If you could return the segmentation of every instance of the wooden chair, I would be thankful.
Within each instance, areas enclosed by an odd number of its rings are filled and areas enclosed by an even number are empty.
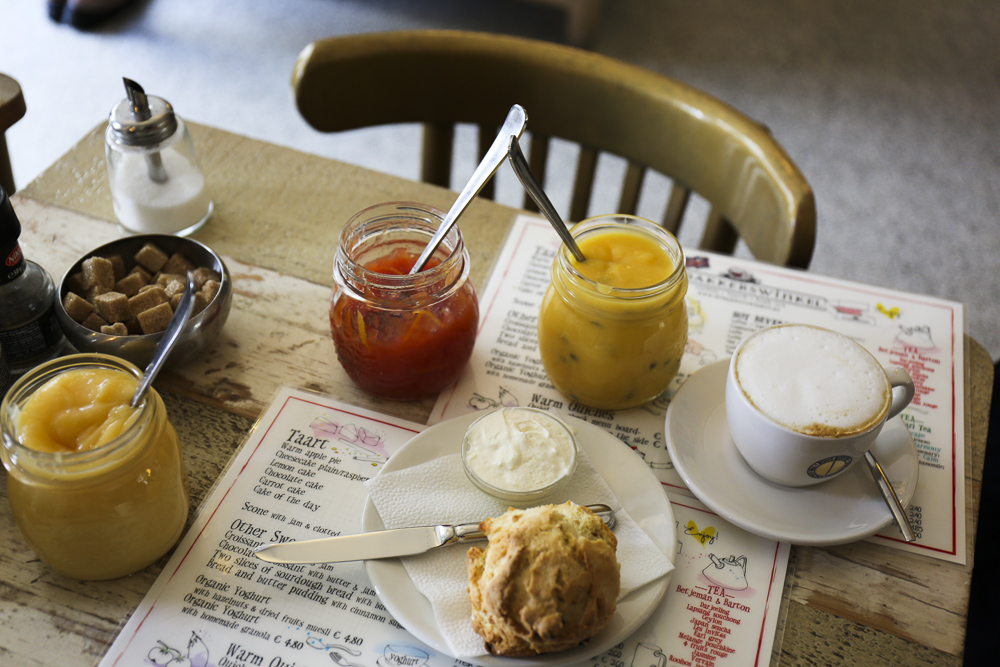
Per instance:
[[[541,41],[488,34],[448,31],[405,31],[326,38],[311,44],[299,55],[291,78],[297,106],[306,121],[322,133],[393,123],[424,123],[422,180],[449,187],[455,123],[478,124],[480,151],[484,154],[512,103],[522,104],[528,112],[529,162],[539,179],[544,176],[550,140],[556,136],[581,146],[569,216],[574,222],[586,217],[600,152],[609,152],[628,160],[618,212],[634,214],[647,170],[659,172],[673,181],[662,224],[676,234],[692,193],[697,193],[711,205],[700,245],[706,249],[730,254],[741,237],[755,258],[781,265],[807,268],[814,249],[816,216],[813,192],[801,173],[765,127],[709,95],[670,78],[592,52]],[[492,197],[492,190],[486,189],[481,196]]]
[[[21,88],[15,79],[0,73],[0,185],[9,195],[14,193],[15,188],[10,160],[5,135],[5,131],[25,115],[26,108]]]

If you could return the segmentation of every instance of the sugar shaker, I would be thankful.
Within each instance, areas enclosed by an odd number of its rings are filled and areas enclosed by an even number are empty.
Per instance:
[[[140,85],[131,79],[123,78],[127,96],[112,109],[105,137],[108,176],[115,214],[122,226],[131,232],[187,235],[201,227],[211,215],[213,206],[188,128],[166,100],[146,93]]]

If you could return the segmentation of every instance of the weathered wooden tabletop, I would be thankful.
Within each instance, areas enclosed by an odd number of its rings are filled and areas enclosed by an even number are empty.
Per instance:
[[[194,236],[224,256],[234,281],[233,311],[218,341],[200,359],[162,373],[156,382],[183,443],[194,507],[201,502],[280,384],[309,388],[353,404],[425,423],[432,403],[380,401],[357,390],[336,362],[326,313],[330,291],[332,258],[340,228],[351,214],[371,204],[397,200],[421,201],[446,210],[455,196],[445,190],[278,147],[193,123],[191,128],[216,206],[212,220]],[[772,663],[795,665],[961,665],[994,365],[983,347],[967,338],[966,484],[968,565],[952,564],[866,542],[823,548],[793,547]],[[113,582],[79,583],[50,573],[24,543],[7,508],[5,477],[0,500],[0,665],[90,665],[96,663],[157,576],[166,559],[144,571]],[[114,221],[104,163],[103,126],[99,126],[12,199],[24,227],[21,243],[27,257],[46,267],[56,279],[84,252],[122,234]],[[485,285],[497,251],[518,211],[477,199],[463,217],[462,228],[471,257],[475,284]]]

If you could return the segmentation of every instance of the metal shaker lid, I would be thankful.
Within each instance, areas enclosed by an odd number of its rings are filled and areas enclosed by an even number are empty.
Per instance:
[[[151,95],[147,96],[140,85],[126,77],[124,81],[128,97],[115,105],[110,114],[109,124],[116,140],[125,145],[134,146],[153,146],[170,138],[176,132],[178,125],[172,106],[164,99]]]

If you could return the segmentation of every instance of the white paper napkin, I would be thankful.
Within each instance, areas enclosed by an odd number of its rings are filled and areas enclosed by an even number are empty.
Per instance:
[[[484,493],[471,484],[465,474],[460,454],[452,454],[403,470],[379,474],[367,482],[369,494],[386,528],[428,525],[467,523],[501,515],[509,505]],[[421,555],[401,559],[415,586],[431,603],[438,626],[454,657],[469,658],[487,654],[483,640],[472,630],[470,605],[467,594],[466,546],[457,545]],[[543,502],[559,503],[571,500],[579,504],[605,503],[616,511],[615,533],[618,540],[617,556],[621,565],[621,596],[673,570],[671,562],[624,510],[603,478],[596,470],[584,452],[580,451],[577,469],[572,480],[564,489]]]

